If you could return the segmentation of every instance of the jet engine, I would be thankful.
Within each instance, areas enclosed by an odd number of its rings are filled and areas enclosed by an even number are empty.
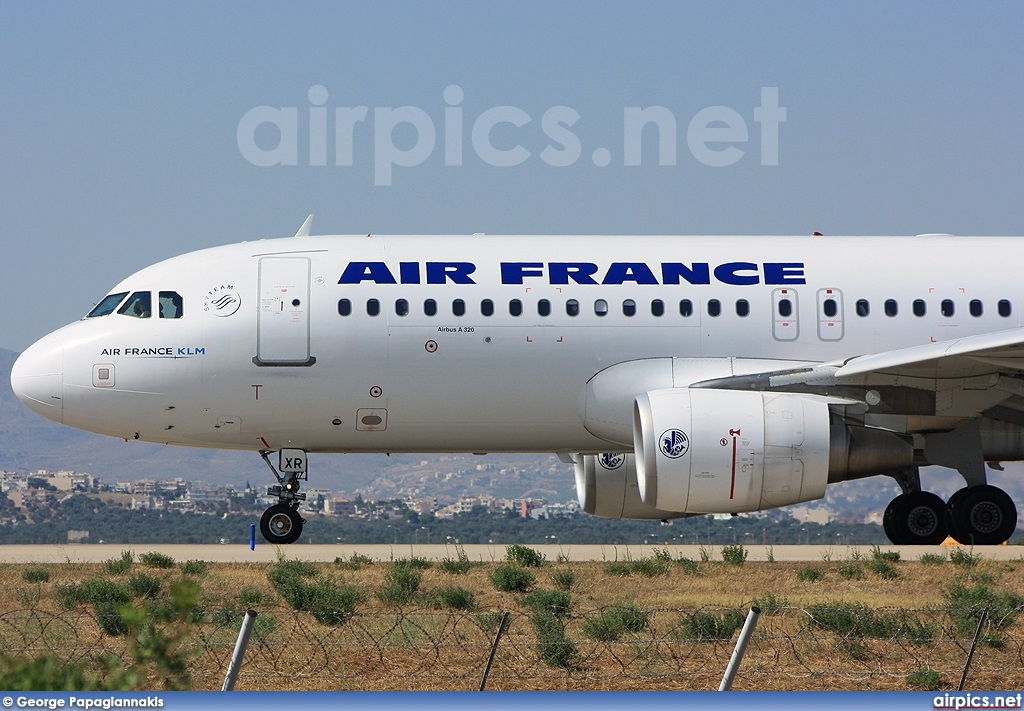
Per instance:
[[[829,405],[840,403],[823,396],[787,393],[686,388],[647,391],[635,399],[633,425],[639,497],[644,504],[658,509],[689,513],[732,513],[767,509],[823,498],[827,483],[892,472],[913,466],[914,450],[912,444],[894,433],[833,423]]]
[[[634,454],[606,453],[595,455],[578,455],[575,465],[575,474],[577,494],[580,506],[586,513],[600,517],[617,519],[660,520],[683,517],[685,514],[660,510],[645,504],[641,501],[638,489]]]

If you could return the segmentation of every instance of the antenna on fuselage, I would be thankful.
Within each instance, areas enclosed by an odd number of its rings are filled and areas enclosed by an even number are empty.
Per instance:
[[[310,214],[305,220],[293,237],[300,238],[309,237],[314,214]]]

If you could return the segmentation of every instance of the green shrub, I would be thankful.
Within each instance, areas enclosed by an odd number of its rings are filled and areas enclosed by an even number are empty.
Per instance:
[[[784,608],[789,607],[789,600],[785,596],[777,597],[774,593],[770,593],[762,598],[755,598],[752,602],[752,606],[758,608],[762,614],[770,616],[782,614]]]
[[[162,569],[169,569],[174,567],[175,563],[173,557],[159,552],[148,552],[140,555],[140,561],[144,566]]]
[[[633,569],[630,563],[621,561],[612,561],[604,564],[603,569],[606,575],[621,576],[627,576],[631,574]]]
[[[947,559],[945,555],[929,553],[925,553],[920,556],[920,563],[927,565],[941,565],[945,563]]]
[[[203,576],[208,573],[208,564],[202,560],[188,560],[182,564],[181,568],[183,575]]]
[[[424,557],[412,557],[405,559],[399,559],[394,561],[393,565],[400,565],[419,570],[425,570],[429,569],[433,566],[433,562]]]
[[[336,557],[334,561],[335,565],[344,570],[360,570],[363,566],[373,564],[373,559],[368,556],[356,553],[353,553],[347,561],[340,557]]]
[[[970,569],[976,567],[981,562],[982,558],[981,554],[975,554],[971,551],[955,547],[950,550],[949,558],[951,563],[959,567]]]
[[[517,565],[505,565],[496,567],[489,577],[496,590],[504,592],[527,592],[536,582],[535,576],[529,571]]]
[[[460,548],[456,559],[448,558],[443,559],[439,564],[439,569],[446,573],[453,574],[465,574],[471,569],[472,565],[464,551]]]
[[[403,561],[397,561],[390,565],[384,576],[384,584],[376,593],[377,598],[386,605],[399,605],[407,603],[413,600],[417,593],[422,579],[422,571]]]
[[[514,544],[506,547],[506,562],[526,568],[533,567],[538,567],[542,565],[545,559],[544,555],[534,549],[518,544]]]
[[[128,585],[130,591],[134,598],[154,598],[159,594],[162,584],[160,579],[143,573],[136,573],[129,578]]]
[[[726,545],[722,547],[722,558],[724,563],[737,566],[745,564],[749,552],[741,545]]]
[[[260,588],[252,586],[244,586],[240,592],[240,601],[243,606],[247,608],[251,608],[260,604],[263,600],[263,592]]]
[[[357,606],[363,599],[359,590],[353,586],[347,585],[340,585],[333,580],[319,579],[309,584],[304,597],[304,609],[311,614],[320,624],[336,626],[344,623],[355,613]]]
[[[862,565],[858,563],[843,563],[837,569],[837,573],[843,578],[849,580],[860,580],[864,578],[864,569]]]
[[[726,610],[721,616],[710,612],[702,611],[681,614],[675,633],[679,638],[690,641],[707,641],[726,640],[731,638],[735,631],[741,628],[745,620],[744,614],[737,610]]]
[[[932,691],[936,691],[942,688],[942,683],[941,676],[939,672],[928,667],[916,670],[907,674],[905,680],[907,686]]]
[[[976,582],[970,586],[966,585],[961,581],[957,580],[950,583],[941,593],[946,601],[946,611],[953,624],[955,630],[960,636],[969,637],[975,633],[982,613],[988,611],[988,624],[995,630],[1002,631],[1014,623],[1024,605],[1024,596],[1013,592],[999,592],[987,582]]]
[[[274,588],[292,609],[300,610],[304,609],[308,585],[304,579],[316,576],[318,571],[315,565],[306,561],[290,560],[284,560],[271,566],[266,575]]]
[[[656,556],[654,557],[643,557],[631,562],[630,567],[631,572],[648,577],[653,577],[663,575],[667,575],[670,571],[671,559]]]
[[[874,557],[867,562],[868,569],[875,574],[884,579],[895,579],[899,577],[899,572],[892,563],[892,559],[887,557]]]
[[[476,603],[474,594],[470,591],[464,588],[457,586],[444,586],[433,591],[428,595],[432,602],[433,606],[442,608],[469,611],[475,609]]]
[[[519,604],[535,611],[546,612],[557,615],[566,615],[570,612],[571,600],[569,593],[561,590],[537,590],[530,593],[520,600]]]
[[[121,557],[108,560],[104,562],[104,569],[108,574],[117,575],[123,574],[127,572],[132,568],[134,561],[134,554],[130,551],[122,551]]]
[[[54,588],[58,603],[61,608],[65,610],[72,610],[82,603],[87,602],[83,592],[81,586],[73,583],[65,584],[58,583]]]
[[[690,558],[682,557],[676,561],[684,574],[695,575],[700,573],[698,562]]]
[[[878,561],[879,560],[886,561],[892,563],[898,562],[901,557],[899,551],[881,551],[878,546],[874,546],[872,550],[872,560]]]
[[[575,575],[573,570],[568,568],[562,568],[553,572],[551,578],[556,589],[569,592],[573,586],[575,581]]]
[[[40,566],[30,566],[22,570],[22,580],[29,583],[36,583],[49,582],[50,578],[50,572],[47,568]]]
[[[550,666],[570,670],[578,668],[580,661],[580,656],[577,646],[565,634],[565,620],[561,616],[546,612],[534,612],[532,619],[537,639],[537,652],[542,661]]]
[[[618,641],[625,633],[636,633],[643,632],[647,627],[649,616],[648,612],[631,603],[621,603],[604,609],[595,615],[589,616],[582,621],[581,628],[584,635],[596,641]]]
[[[808,566],[797,570],[797,580],[803,582],[814,582],[822,580],[825,576],[825,572],[820,568],[812,566]]]

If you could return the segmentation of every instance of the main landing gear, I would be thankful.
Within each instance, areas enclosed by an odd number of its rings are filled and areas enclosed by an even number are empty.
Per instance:
[[[886,509],[883,518],[883,527],[887,536],[894,545],[937,545],[950,536],[959,543],[966,545],[998,545],[1007,541],[1016,528],[1017,510],[1013,500],[1002,490],[989,484],[979,484],[961,489],[952,495],[947,503],[933,493],[921,491],[919,474],[917,469],[899,473],[895,478],[904,492],[892,500]]]
[[[307,480],[306,457],[304,450],[290,449],[282,449],[279,453],[279,464],[277,468],[271,463],[269,456],[271,452],[267,450],[259,452],[279,483],[268,488],[268,495],[277,496],[279,503],[269,507],[261,517],[260,530],[264,539],[273,544],[289,544],[294,542],[300,537],[305,520],[298,514],[297,507],[307,496],[299,492],[300,481]]]

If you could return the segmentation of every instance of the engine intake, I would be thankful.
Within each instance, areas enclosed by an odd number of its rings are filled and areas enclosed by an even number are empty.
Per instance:
[[[606,518],[646,520],[661,520],[681,517],[686,514],[662,510],[646,505],[641,501],[638,489],[634,454],[607,453],[596,455],[583,455],[578,457],[575,464],[575,475],[577,494],[581,508],[588,514]]]
[[[891,433],[831,424],[830,399],[817,395],[690,388],[674,388],[645,392],[635,399],[633,429],[639,497],[644,504],[659,509],[691,513],[733,513],[767,509],[823,498],[828,482],[891,472],[913,465],[913,446]]]

